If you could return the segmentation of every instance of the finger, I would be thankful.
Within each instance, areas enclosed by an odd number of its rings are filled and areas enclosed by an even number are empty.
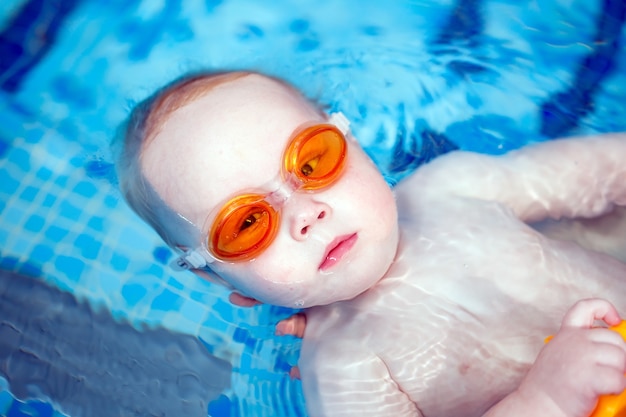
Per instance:
[[[599,395],[610,394],[619,394],[626,389],[626,378],[622,372],[611,367],[599,366],[595,370],[590,382],[593,386],[593,390]]]
[[[279,322],[276,327],[276,334],[280,336],[288,335],[292,335],[301,338],[303,338],[306,327],[306,317],[303,313],[299,313],[290,317]]]
[[[612,329],[601,327],[591,328],[588,334],[589,340],[595,343],[610,344],[621,348],[622,349],[626,350],[626,343],[622,335],[616,331]]]
[[[590,364],[595,364],[599,366],[604,366],[614,368],[618,374],[624,374],[624,370],[626,369],[626,352],[622,345],[602,344],[596,344],[596,346],[590,354],[589,358],[581,359]]]
[[[593,327],[595,320],[603,320],[609,325],[617,325],[621,320],[618,313],[611,303],[602,299],[586,299],[578,302],[570,309],[563,320],[562,327],[566,327],[589,328]]]
[[[229,296],[229,301],[234,305],[241,307],[252,307],[263,303],[253,298],[244,296],[236,292],[232,292]]]
[[[289,373],[289,374],[292,379],[301,379],[301,375],[298,367],[297,366],[293,366],[295,367],[292,367]]]

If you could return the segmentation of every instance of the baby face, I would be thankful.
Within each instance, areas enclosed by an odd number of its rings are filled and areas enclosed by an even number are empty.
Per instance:
[[[394,197],[376,167],[353,139],[349,137],[346,162],[339,179],[328,186],[314,191],[296,190],[279,206],[280,220],[275,237],[269,247],[250,260],[239,262],[215,261],[210,268],[234,287],[246,295],[267,303],[291,307],[308,307],[351,298],[369,288],[382,278],[393,260],[398,244],[397,213]],[[180,108],[170,115],[153,139],[144,146],[141,162],[144,175],[167,204],[174,210],[196,225],[206,239],[221,207],[234,196],[245,192],[270,193],[280,175],[284,152],[296,131],[303,126],[319,123],[328,123],[328,119],[296,92],[274,80],[253,74],[219,84],[203,95]]]

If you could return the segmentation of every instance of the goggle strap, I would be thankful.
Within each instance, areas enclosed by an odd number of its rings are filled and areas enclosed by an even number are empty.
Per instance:
[[[336,126],[345,136],[347,134],[349,130],[350,122],[345,116],[342,112],[336,112],[331,114],[329,118],[329,122]]]
[[[182,255],[173,261],[171,265],[173,269],[178,270],[182,270],[197,269],[202,268],[207,266],[207,260],[200,254],[195,250],[188,250]]]

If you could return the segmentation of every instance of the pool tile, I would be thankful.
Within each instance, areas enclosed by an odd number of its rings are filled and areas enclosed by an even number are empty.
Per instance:
[[[90,182],[86,181],[81,181],[74,187],[73,192],[77,193],[84,197],[89,198],[90,198],[96,195],[98,191],[94,184]]]
[[[37,215],[33,215],[28,218],[28,219],[24,225],[24,228],[29,231],[33,232],[37,232],[41,231],[44,226],[46,221],[42,216]]]
[[[19,182],[4,169],[0,169],[0,192],[9,195],[11,195],[15,193],[19,186]]]
[[[23,201],[31,202],[35,199],[39,192],[39,189],[35,187],[31,186],[28,186],[24,188],[20,194],[20,199],[25,200]]]
[[[174,310],[178,310],[182,303],[182,298],[178,295],[167,289],[165,289],[156,297],[155,297],[150,307],[154,310],[167,311]]]
[[[117,271],[118,271],[122,272],[126,270],[129,264],[129,259],[125,256],[118,254],[113,254],[110,261],[111,266]]]
[[[69,231],[63,228],[59,227],[55,225],[52,225],[48,227],[48,228],[44,233],[45,236],[50,240],[54,242],[59,242],[63,240],[67,235]]]
[[[124,298],[129,306],[133,306],[137,305],[139,301],[143,299],[147,293],[147,288],[140,284],[131,283],[123,286],[121,290],[121,293]]]
[[[56,268],[67,277],[70,281],[75,283],[79,281],[85,268],[85,262],[75,257],[61,255],[56,258],[55,264]]]
[[[80,249],[81,255],[85,258],[89,260],[95,260],[102,246],[101,242],[92,236],[84,233],[77,236],[74,242],[74,246]]]

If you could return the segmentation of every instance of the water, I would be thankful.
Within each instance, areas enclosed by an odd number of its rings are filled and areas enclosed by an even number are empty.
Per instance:
[[[555,137],[626,130],[626,94],[625,5],[623,1],[557,0],[532,2],[459,0],[455,1],[279,1],[223,0],[187,1],[5,0],[0,7],[0,284],[0,414],[44,416],[125,415],[305,416],[300,384],[287,376],[288,369],[298,361],[299,341],[273,336],[274,323],[292,312],[266,306],[249,309],[231,308],[224,290],[167,267],[172,255],[159,239],[128,210],[117,192],[107,144],[131,106],[183,72],[205,68],[252,68],[286,78],[332,110],[341,110],[351,119],[353,130],[392,184],[436,155],[456,148],[495,153]]]

